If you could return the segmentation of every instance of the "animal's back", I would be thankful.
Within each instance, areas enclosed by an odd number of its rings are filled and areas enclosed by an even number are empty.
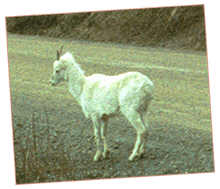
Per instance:
[[[86,83],[85,81],[81,104],[86,117],[90,117],[91,114],[98,114],[96,115],[101,116],[104,114],[108,115],[116,113],[122,106],[135,106],[139,106],[146,97],[149,89],[153,88],[153,84],[148,77],[138,72],[130,72],[114,76],[107,76],[99,74],[95,74],[86,78]]]

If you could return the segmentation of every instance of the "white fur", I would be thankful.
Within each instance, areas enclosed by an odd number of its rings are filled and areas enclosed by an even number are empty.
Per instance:
[[[97,151],[93,161],[98,161],[102,155],[106,159],[109,153],[105,135],[105,131],[107,124],[108,118],[115,116],[120,112],[125,116],[137,131],[137,140],[129,160],[134,160],[135,156],[141,156],[144,152],[144,148],[149,131],[147,120],[147,111],[149,104],[152,99],[153,90],[154,86],[150,79],[146,76],[138,72],[129,72],[115,76],[108,76],[100,74],[96,74],[86,77],[81,69],[74,59],[71,53],[67,52],[58,60],[54,62],[54,72],[50,83],[55,86],[61,81],[69,79],[69,90],[81,106],[84,113],[87,118],[91,118],[93,122],[95,138],[97,146]],[[102,153],[100,142],[100,139],[103,139],[104,145],[104,149]],[[57,69],[59,73],[55,73]]]

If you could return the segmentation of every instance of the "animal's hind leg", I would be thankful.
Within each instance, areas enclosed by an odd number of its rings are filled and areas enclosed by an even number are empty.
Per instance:
[[[143,111],[145,112],[141,112],[142,123],[143,123],[146,129],[146,131],[143,136],[143,140],[141,145],[140,148],[139,155],[142,156],[145,152],[145,148],[148,136],[150,134],[148,122],[147,117],[147,111]]]
[[[140,145],[141,146],[144,146],[145,142],[146,135],[148,135],[148,130],[143,123],[142,120],[140,113],[134,110],[133,111],[129,110],[122,110],[123,113],[130,122],[134,127],[135,128],[137,133],[137,137],[135,145],[132,153],[130,157],[129,158],[130,161],[133,161],[136,156],[140,156],[142,154],[138,153],[140,152]],[[141,147],[142,148],[144,147]],[[142,153],[142,150],[141,151]]]
[[[108,158],[109,154],[109,150],[108,149],[106,137],[105,137],[107,125],[108,120],[104,118],[105,119],[101,119],[101,136],[103,140],[104,144],[104,149],[102,154],[103,158]]]
[[[130,160],[128,161],[133,161],[135,157],[138,157],[139,155],[138,151],[140,147],[141,141],[141,134],[139,133],[137,133],[137,139],[132,153],[128,159]]]

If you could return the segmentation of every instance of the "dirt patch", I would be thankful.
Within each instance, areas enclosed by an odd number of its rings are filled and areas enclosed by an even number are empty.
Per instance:
[[[131,153],[135,140],[135,131],[125,119],[121,115],[116,119],[110,119],[107,135],[108,142],[111,152],[109,159],[103,159],[99,162],[93,162],[92,160],[95,153],[95,146],[91,121],[85,119],[79,107],[71,108],[71,105],[64,107],[72,110],[67,113],[63,110],[56,108],[36,109],[25,118],[25,122],[19,121],[20,117],[13,116],[14,146],[15,151],[16,173],[16,180],[17,184],[25,183],[44,182],[63,181],[93,179],[127,177],[174,174],[196,173],[209,172],[214,172],[213,159],[212,136],[210,131],[202,131],[190,128],[183,125],[174,125],[167,121],[163,122],[163,116],[161,112],[156,113],[160,115],[160,121],[151,120],[150,123],[152,127],[150,136],[147,145],[147,150],[143,157],[133,162],[129,162],[127,159]]]

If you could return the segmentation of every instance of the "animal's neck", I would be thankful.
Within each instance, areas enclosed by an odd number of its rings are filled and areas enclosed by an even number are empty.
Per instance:
[[[76,64],[75,63],[71,63],[69,66],[68,70],[69,78],[69,90],[71,93],[76,99],[80,104],[80,96],[82,92],[83,88],[83,85],[85,80],[85,76],[83,72],[80,67]]]

